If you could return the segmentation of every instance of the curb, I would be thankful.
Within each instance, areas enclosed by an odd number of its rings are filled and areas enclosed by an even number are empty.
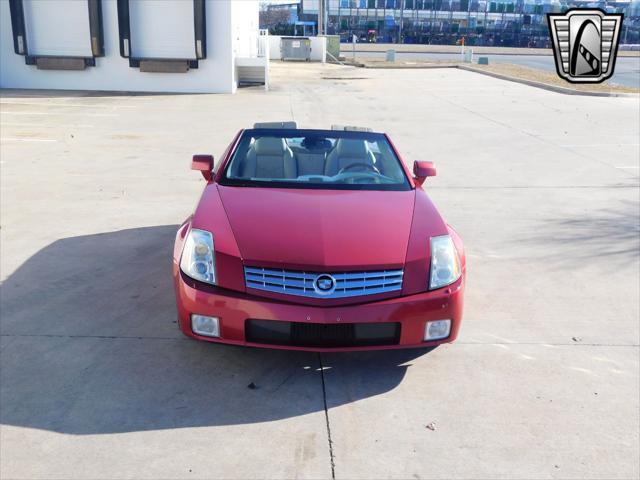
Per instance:
[[[455,64],[434,64],[412,65],[402,65],[386,66],[368,65],[360,63],[353,65],[361,68],[386,70],[393,69],[429,69],[452,68],[460,68]]]
[[[369,65],[359,62],[355,63],[346,63],[346,65],[352,66],[358,68],[387,70],[392,69],[428,69],[455,68],[471,72],[485,75],[502,80],[509,81],[563,94],[570,95],[604,97],[619,97],[638,98],[640,93],[614,92],[604,92],[582,91],[560,86],[551,85],[546,83],[533,80],[529,80],[489,71],[473,67],[468,65],[454,64],[440,64],[406,65],[383,66]]]
[[[366,68],[372,70],[426,70],[438,68],[456,68],[469,72],[478,73],[502,80],[510,82],[520,83],[552,92],[561,93],[565,95],[581,95],[587,97],[617,97],[638,98],[640,93],[616,92],[592,92],[563,87],[533,80],[529,80],[499,73],[489,71],[458,63],[433,64],[399,65],[388,66],[368,65],[366,63],[358,62],[352,63],[345,60],[345,65],[358,68]]]
[[[639,94],[622,92],[593,92],[576,90],[569,88],[552,85],[537,81],[518,78],[498,73],[491,72],[465,65],[457,65],[458,69],[481,74],[496,78],[539,88],[551,91],[568,95],[596,96],[597,97],[629,97],[638,98]]]
[[[489,55],[502,56],[502,55],[509,56],[553,56],[553,52],[550,50],[547,51],[529,53],[523,52],[516,52],[512,53],[508,52],[499,52],[495,53],[473,52],[477,56]],[[461,54],[459,51],[447,51],[445,50],[441,51],[419,50],[396,50],[396,54],[427,54],[425,55],[433,54],[440,55],[444,54],[449,55]],[[388,50],[393,50],[393,48],[385,49],[355,50],[355,53],[365,55],[368,53],[374,53],[383,54]],[[348,49],[341,50],[341,55],[351,54],[354,50]]]
[[[384,53],[388,50],[395,50],[397,54],[445,54],[449,55],[454,54],[460,54],[460,50],[444,50],[402,49],[394,48],[394,44],[388,44],[388,48],[370,48],[360,49],[356,48],[355,53],[365,55],[368,53]],[[480,51],[473,51],[476,56],[490,55],[494,56],[554,56],[553,51],[550,49],[537,49],[537,51],[528,50],[524,51],[518,49],[515,51],[492,51],[488,52]],[[618,58],[624,57],[631,58],[635,58],[640,57],[640,51],[636,50],[619,50],[617,54]],[[343,48],[341,43],[340,55],[352,54],[353,50],[349,47]],[[472,49],[477,48],[473,46],[467,46]],[[504,47],[508,49],[513,47]]]

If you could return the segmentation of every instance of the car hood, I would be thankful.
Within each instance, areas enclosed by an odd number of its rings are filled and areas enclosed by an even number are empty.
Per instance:
[[[218,186],[221,199],[244,264],[248,265],[279,268],[321,270],[329,271],[338,269],[353,270],[370,270],[401,267],[404,263],[411,229],[415,197],[415,191],[362,191],[262,188]]]

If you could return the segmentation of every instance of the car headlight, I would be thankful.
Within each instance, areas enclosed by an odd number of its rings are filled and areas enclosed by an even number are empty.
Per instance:
[[[461,274],[460,261],[452,239],[449,235],[444,235],[431,238],[431,264],[429,288],[431,290],[443,287],[453,283],[458,280]]]
[[[196,229],[191,229],[185,241],[180,264],[181,270],[188,276],[196,280],[212,284],[216,284],[216,276],[213,238],[211,233],[207,231]]]

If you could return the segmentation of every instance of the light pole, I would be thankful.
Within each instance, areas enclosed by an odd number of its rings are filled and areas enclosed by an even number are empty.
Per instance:
[[[398,43],[402,44],[403,42],[402,37],[403,33],[403,29],[404,9],[404,0],[400,0],[400,19],[399,34]]]
[[[325,31],[324,26],[324,0],[318,0],[318,11],[317,30],[317,34],[319,35],[323,35]]]

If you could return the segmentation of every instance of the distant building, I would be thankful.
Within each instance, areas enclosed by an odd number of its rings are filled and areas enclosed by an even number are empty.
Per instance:
[[[317,15],[313,18],[309,15],[306,16],[302,14],[302,6],[300,2],[292,2],[294,3],[270,4],[263,4],[260,14],[260,28],[268,29],[271,34],[278,35],[313,36],[317,34]]]
[[[546,14],[563,12],[573,7],[601,8],[609,12],[625,12],[625,19],[621,36],[622,42],[639,43],[640,27],[638,1],[535,0],[325,0],[327,34],[339,34],[342,41],[351,41],[354,35],[362,42],[441,44],[454,44],[464,38],[468,45],[494,45],[528,47],[548,47],[549,41]],[[317,19],[320,0],[301,0],[300,16],[306,19]]]

